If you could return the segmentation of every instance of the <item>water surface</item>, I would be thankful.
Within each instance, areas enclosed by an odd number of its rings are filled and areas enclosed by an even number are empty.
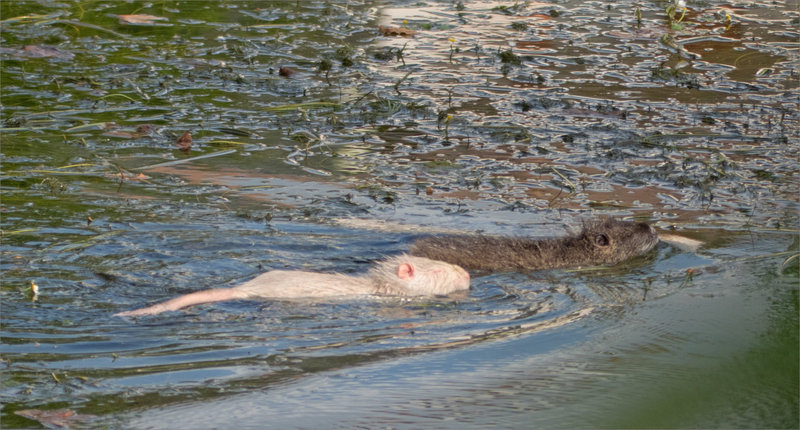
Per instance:
[[[33,428],[56,424],[53,418],[29,419],[15,413],[24,410],[57,410],[63,424],[84,428],[246,428],[421,428],[597,428],[798,428],[798,415],[798,4],[690,3],[686,13],[667,19],[667,3],[523,2],[104,2],[0,2],[2,206],[2,425]],[[284,268],[362,273],[377,259],[406,251],[415,237],[436,232],[479,232],[539,236],[561,235],[600,215],[648,221],[664,232],[682,234],[705,242],[697,252],[662,244],[647,255],[617,267],[518,273],[475,274],[467,296],[425,299],[364,299],[329,302],[227,302],[132,321],[111,315],[206,287],[232,286],[266,270]],[[182,151],[175,142],[188,131],[193,144]]]

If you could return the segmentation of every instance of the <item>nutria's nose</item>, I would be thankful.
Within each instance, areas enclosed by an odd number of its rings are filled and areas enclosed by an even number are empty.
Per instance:
[[[641,229],[647,231],[651,234],[656,234],[656,230],[650,225],[646,223],[642,222],[638,223],[638,224]]]

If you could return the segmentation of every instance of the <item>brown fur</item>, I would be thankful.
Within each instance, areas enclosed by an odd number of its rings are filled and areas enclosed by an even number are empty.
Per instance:
[[[444,295],[469,288],[469,275],[465,270],[455,265],[420,257],[401,255],[378,263],[364,276],[351,276],[337,273],[329,274],[312,272],[276,270],[267,272],[247,282],[232,288],[205,290],[180,296],[168,301],[144,308],[114,314],[118,316],[133,316],[150,315],[170,311],[197,304],[239,299],[284,299],[338,297],[361,295],[407,296]]]
[[[657,232],[645,223],[615,220],[610,218],[585,224],[580,233],[559,238],[537,239],[514,237],[471,235],[439,236],[424,237],[415,241],[411,248],[411,254],[419,256],[449,262],[470,270],[481,270],[494,271],[517,270],[522,271],[615,264],[648,251],[654,247],[658,241]]]

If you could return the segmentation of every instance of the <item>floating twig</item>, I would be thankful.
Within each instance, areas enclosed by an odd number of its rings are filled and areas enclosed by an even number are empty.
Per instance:
[[[133,170],[144,170],[181,164],[198,160],[226,155],[236,152],[238,150],[232,149],[213,153],[207,154],[202,155],[185,159],[167,162],[141,167],[130,169]]]
[[[394,88],[398,95],[401,95],[399,88],[399,87],[412,73],[412,71],[409,71],[401,78],[394,84]]]
[[[269,107],[264,110],[274,112],[287,111],[291,111],[299,109],[309,109],[331,107],[338,107],[340,104],[333,102],[305,102],[307,103],[288,104]]]

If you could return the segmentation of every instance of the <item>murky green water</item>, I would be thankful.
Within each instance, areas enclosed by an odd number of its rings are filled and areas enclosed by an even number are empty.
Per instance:
[[[65,424],[82,428],[325,428],[382,427],[395,428],[575,428],[798,427],[798,63],[798,3],[693,3],[669,23],[665,3],[507,2],[102,2],[0,2],[2,205],[2,413],[3,428]],[[473,231],[541,236],[560,234],[585,218],[607,215],[639,218],[706,242],[697,253],[666,246],[621,267],[598,270],[506,273],[475,277],[468,297],[446,300],[365,300],[330,303],[229,302],[130,322],[110,315],[201,288],[233,285],[267,269],[293,268],[362,272],[378,257],[404,252],[416,235],[439,231]],[[53,418],[28,419],[16,411],[63,410]],[[188,130],[192,148],[182,151],[175,143]],[[32,280],[40,287],[34,300],[28,286]]]

